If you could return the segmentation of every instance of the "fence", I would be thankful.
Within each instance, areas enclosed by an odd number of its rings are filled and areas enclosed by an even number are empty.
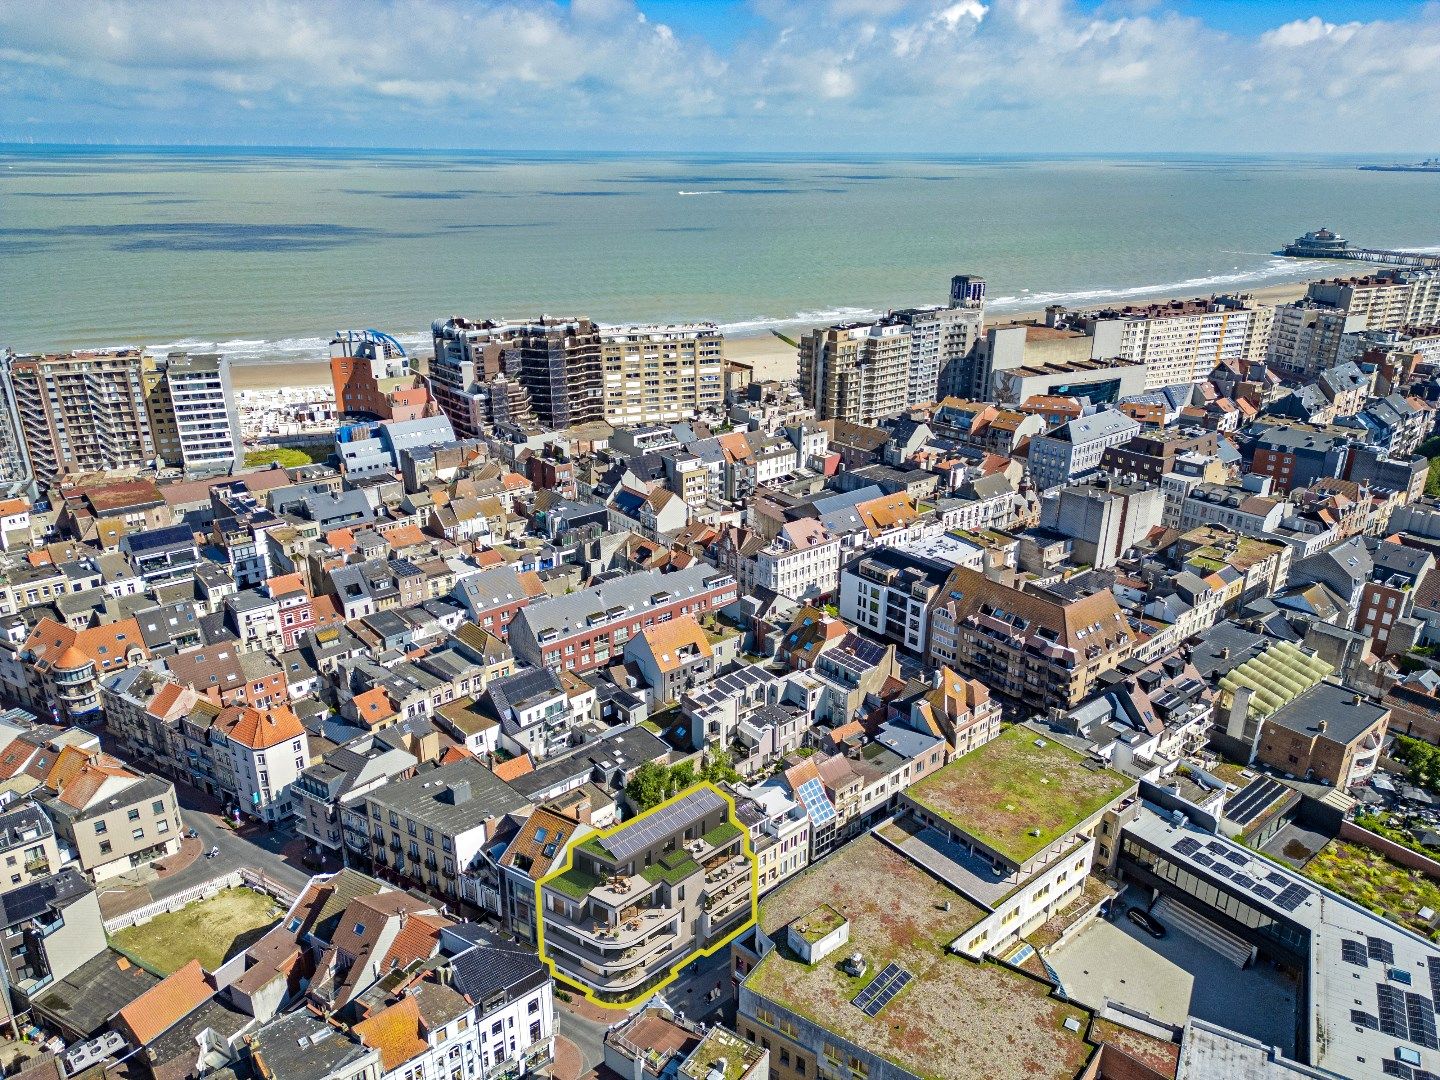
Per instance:
[[[144,923],[160,915],[179,911],[197,901],[210,899],[221,891],[242,886],[266,893],[288,908],[296,898],[291,890],[261,873],[242,868],[206,881],[165,898],[117,916],[103,923],[106,934],[112,934],[132,926]]]
[[[1342,822],[1338,834],[1340,838],[1375,850],[1403,866],[1426,874],[1436,880],[1440,880],[1440,862],[1368,830],[1347,819]]]

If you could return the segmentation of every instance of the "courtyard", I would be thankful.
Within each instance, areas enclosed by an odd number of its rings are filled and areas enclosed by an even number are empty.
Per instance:
[[[197,901],[178,911],[160,915],[146,923],[126,928],[109,936],[112,944],[158,974],[169,975],[193,959],[198,959],[205,970],[211,971],[256,940],[285,913],[275,900],[264,893],[238,887],[224,890],[207,900]]]

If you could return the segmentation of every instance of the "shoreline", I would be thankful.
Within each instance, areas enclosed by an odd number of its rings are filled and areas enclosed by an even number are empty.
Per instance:
[[[268,361],[258,360],[234,360],[230,366],[234,390],[273,390],[288,387],[331,386],[329,363],[327,359]],[[758,329],[725,335],[725,353],[728,358],[753,366],[755,381],[794,379],[798,370],[798,350],[788,345],[769,329]],[[1294,301],[1304,296],[1309,280],[1233,290],[1229,294],[1246,294],[1263,307]],[[1128,298],[1108,304],[1102,301],[1066,306],[1079,310],[1109,307],[1140,307],[1172,301],[1193,299],[1198,293],[1192,292]],[[1045,313],[1040,309],[996,313],[987,319],[987,326],[1043,321]],[[814,327],[802,323],[784,326],[786,336],[797,340]]]

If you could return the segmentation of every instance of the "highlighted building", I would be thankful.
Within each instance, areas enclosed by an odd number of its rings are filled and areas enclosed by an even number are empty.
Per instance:
[[[636,818],[572,844],[565,867],[537,882],[537,909],[540,913],[539,953],[557,978],[600,1001],[622,1004],[637,1000],[672,980],[679,968],[695,957],[712,953],[754,924],[758,889],[755,858],[747,834],[736,819],[733,801],[712,784],[699,784]]]

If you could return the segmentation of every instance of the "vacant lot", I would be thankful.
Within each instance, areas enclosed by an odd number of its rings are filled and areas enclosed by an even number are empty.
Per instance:
[[[194,903],[180,911],[159,916],[145,924],[124,929],[111,936],[112,943],[164,976],[197,958],[207,971],[212,970],[257,939],[284,913],[270,896],[244,888],[233,888],[221,892],[209,900]]]
[[[1307,877],[1365,906],[1402,926],[1426,937],[1434,937],[1434,930],[1429,921],[1420,919],[1417,913],[1424,907],[1440,913],[1440,885],[1422,873],[1410,870],[1393,862],[1380,853],[1366,847],[1337,839],[1330,842],[1304,867],[1303,872]]]

